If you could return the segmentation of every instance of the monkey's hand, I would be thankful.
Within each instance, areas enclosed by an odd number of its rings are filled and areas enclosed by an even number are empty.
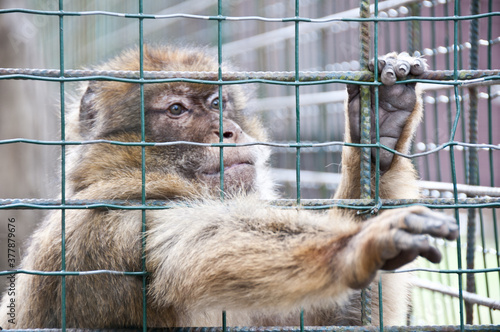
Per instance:
[[[383,85],[379,87],[379,127],[380,143],[392,149],[402,148],[413,136],[412,132],[402,134],[411,114],[420,111],[417,102],[419,98],[415,90],[416,83],[402,84],[395,84],[398,79],[404,79],[409,75],[420,75],[428,68],[424,59],[410,56],[406,53],[392,53],[378,58],[378,72],[381,78]],[[360,111],[360,85],[347,85],[348,103],[349,130],[352,143],[360,143]],[[380,149],[380,170],[384,173],[390,168],[394,154],[384,149]],[[371,88],[371,143],[376,143],[375,111],[374,88]],[[372,149],[372,160],[375,160],[376,149]],[[373,59],[368,68],[373,71],[374,67]],[[400,139],[405,140],[402,145],[397,143]],[[408,128],[407,131],[414,131],[416,128]],[[399,151],[404,153],[407,151]]]
[[[359,289],[369,285],[379,269],[388,270],[396,269],[412,261],[419,256],[424,257],[435,264],[441,261],[441,254],[438,249],[430,245],[428,235],[454,241],[460,235],[455,219],[442,213],[434,212],[427,208],[418,206],[406,208],[389,211],[366,222],[360,232],[354,236],[345,250],[347,251],[345,256],[347,265],[353,272],[348,278],[348,283],[351,288]]]

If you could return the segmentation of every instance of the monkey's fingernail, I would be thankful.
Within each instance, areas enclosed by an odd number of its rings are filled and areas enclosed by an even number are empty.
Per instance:
[[[414,75],[419,75],[423,73],[425,68],[425,67],[421,59],[414,59],[414,62],[411,67],[411,73]]]
[[[410,72],[410,65],[409,63],[405,61],[398,64],[396,74],[398,78],[405,78]]]
[[[383,83],[386,85],[393,85],[396,81],[396,76],[395,72],[391,69],[387,69],[385,70],[384,70],[381,76],[382,83]]]

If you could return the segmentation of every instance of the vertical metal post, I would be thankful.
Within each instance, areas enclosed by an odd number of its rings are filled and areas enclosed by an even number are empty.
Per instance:
[[[381,332],[384,331],[383,316],[383,298],[382,294],[383,290],[382,283],[382,276],[380,275],[378,283],[379,302],[379,327]]]
[[[298,84],[300,80],[299,71],[299,57],[300,53],[299,48],[299,21],[297,20],[295,22],[295,59],[294,57],[295,63],[295,96],[296,118],[296,143],[299,144],[301,143],[301,137],[300,133],[301,129],[300,122],[300,85]],[[297,188],[296,192],[297,198],[297,203],[299,206],[301,201],[300,168],[300,163],[301,159],[300,152],[300,146],[297,146],[296,151],[296,180]],[[304,311],[301,307],[300,314],[300,331],[304,332]],[[295,0],[295,17],[298,20],[300,11],[299,10],[299,0]]]
[[[380,148],[377,147],[375,157],[375,201],[377,206],[381,205],[380,196]],[[379,104],[379,86],[373,86],[374,104],[375,128],[376,138],[376,142],[380,144]],[[378,282],[379,310],[379,323],[380,331],[384,332],[383,317],[383,290],[382,277],[381,275]],[[378,61],[379,41],[378,37],[379,27],[378,22],[374,22],[374,60],[376,64]],[[367,323],[371,324],[371,298],[369,293],[371,290],[369,286],[366,293],[365,291],[365,307],[368,309],[365,315]],[[374,81],[377,82],[379,77],[378,65],[374,65]],[[378,17],[378,0],[375,0],[374,7],[374,17]]]
[[[295,84],[295,95],[296,117],[296,143],[300,144],[301,140],[301,136],[300,134],[301,130],[300,119],[300,101],[299,84]],[[297,19],[295,22],[295,83],[299,83],[299,22]],[[296,192],[297,196],[297,204],[300,204],[301,199],[300,172],[300,148],[301,147],[297,146],[296,151],[296,180],[297,188]],[[295,17],[299,19],[299,0],[295,0]]]
[[[474,269],[475,238],[476,228],[476,209],[468,209],[467,238],[467,252],[466,257],[467,265],[467,269]],[[478,89],[472,86],[469,90],[469,143],[477,143],[477,135],[478,117],[477,113],[478,103]],[[478,68],[479,29],[479,23],[477,19],[473,19],[470,25],[470,41],[471,45],[470,56],[470,69],[474,70]],[[479,185],[478,170],[478,153],[476,148],[470,148],[468,157],[469,168],[468,179],[468,183],[472,185]],[[466,281],[466,288],[469,293],[476,293],[474,273],[467,274]],[[466,302],[466,324],[473,324],[473,305]],[[473,0],[471,3],[471,15],[479,14],[479,0]]]
[[[371,105],[370,88],[367,86],[360,86],[361,110],[361,144],[371,144],[371,120],[370,116],[371,110]],[[360,172],[360,199],[366,199],[371,197],[371,148],[365,147],[361,149]],[[363,22],[360,24],[361,48],[360,63],[362,68],[367,68],[369,60],[370,38],[369,22]],[[361,319],[363,325],[371,325],[371,289],[368,287],[362,290],[361,296],[362,306]],[[369,0],[360,0],[360,18],[368,18],[370,15],[370,7]]]
[[[433,90],[432,94],[435,101],[433,105],[434,123],[434,129],[435,127],[434,136],[434,142],[439,143],[439,127],[440,129],[439,120],[439,109],[437,101],[437,92]],[[435,165],[437,172],[437,181],[441,183],[441,172],[440,153],[436,153],[435,158]],[[431,34],[431,46],[433,50],[437,50],[437,45],[436,38],[435,34]],[[436,54],[432,58],[432,67],[435,68],[437,67]],[[431,9],[431,16],[436,18],[436,10],[434,5]],[[436,25],[435,21],[431,21],[431,31],[436,31]]]
[[[146,257],[146,209],[142,208],[141,212],[142,224],[141,228],[142,238],[141,244],[142,256],[142,270],[143,274],[142,279],[142,294],[143,326],[143,332],[147,332],[147,290]],[[143,207],[146,203],[146,149],[145,145],[141,145],[141,200]],[[144,80],[144,43],[143,18],[139,18],[139,66],[140,80]],[[139,85],[140,89],[140,102],[141,124],[141,143],[145,144],[145,116],[144,93],[144,85],[141,81]],[[139,0],[139,14],[143,15],[143,0]]]
[[[219,83],[222,83],[222,0],[218,0],[217,8],[218,12],[217,40],[218,58],[218,79]],[[223,110],[224,106],[223,103],[222,84],[218,84],[219,110],[219,143],[223,143],[224,134],[223,123]],[[224,200],[225,196],[224,189],[224,153],[222,145],[219,149],[219,153],[220,183],[220,199]],[[222,331],[226,332],[227,326],[227,315],[225,309],[222,312]]]
[[[60,77],[63,78],[65,65],[64,56],[64,14],[61,13],[59,17],[59,44],[60,66]],[[66,180],[66,147],[63,143],[61,146],[61,205],[64,206],[66,201],[65,189],[66,183],[65,178]],[[60,117],[61,137],[61,141],[65,142],[65,88],[64,81],[60,81]],[[62,275],[61,278],[61,328],[63,332],[66,332],[66,276]],[[62,207],[61,214],[61,272],[66,272],[65,248],[66,244],[65,233],[65,209]],[[63,12],[63,0],[59,0],[59,11]]]
[[[453,48],[453,60],[454,81],[458,81],[458,27],[459,21],[455,19],[453,22],[453,35],[454,39]],[[450,141],[454,141],[458,124],[461,114],[461,108],[460,101],[458,97],[459,93],[457,85],[454,85],[454,89],[456,110],[456,114],[454,122],[453,122],[450,134]],[[458,202],[458,195],[457,184],[456,167],[454,151],[454,146],[450,146],[450,151],[451,172],[452,176],[453,190],[454,201],[456,205]],[[460,315],[460,326],[461,332],[465,331],[464,318],[464,314],[463,288],[462,272],[458,272],[458,283]],[[457,259],[458,271],[462,270],[462,264],[461,241],[459,236],[457,242]],[[459,5],[457,0],[454,7],[454,16],[458,18],[459,10],[458,12]],[[455,208],[455,218],[459,227],[460,227],[459,212],[458,208]]]
[[[487,87],[488,101],[488,143],[493,145],[493,129],[491,88],[490,86]],[[488,69],[492,69],[492,41],[493,37],[492,26],[492,17],[488,17],[488,42],[489,40],[488,49]],[[495,245],[495,249],[498,254],[500,251],[500,246],[498,226],[496,209],[493,209],[492,212],[493,218],[493,222]],[[495,168],[493,156],[493,152],[490,148],[489,153],[490,175],[490,186],[493,187],[495,186],[494,174],[495,174],[494,170]],[[490,0],[488,4],[488,12],[493,12],[493,6],[492,4],[493,0]],[[500,255],[497,255],[496,258],[497,266],[500,267]],[[498,274],[499,284],[500,282],[500,270]]]
[[[222,1],[218,0],[218,25],[217,29],[218,33],[217,37],[218,49],[218,79],[219,83],[223,82],[222,81],[222,28]],[[219,103],[219,143],[223,143],[223,137],[224,133],[223,124],[223,105],[222,88],[222,84],[218,85]],[[223,147],[219,147],[220,165],[220,196],[221,200],[224,200],[224,164],[223,160],[224,158]]]

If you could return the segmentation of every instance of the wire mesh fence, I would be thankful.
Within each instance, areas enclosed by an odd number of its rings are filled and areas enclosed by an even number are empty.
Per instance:
[[[497,210],[500,205],[500,181],[495,173],[500,160],[500,135],[496,129],[500,123],[498,81],[499,77],[500,7],[496,1],[410,1],[406,0],[326,2],[318,1],[236,1],[230,4],[222,1],[168,1],[164,3],[137,1],[84,4],[62,0],[57,4],[39,0],[30,8],[0,8],[1,17],[38,18],[39,36],[29,42],[52,49],[41,67],[0,68],[0,82],[6,84],[20,80],[47,81],[59,89],[59,136],[52,139],[1,137],[0,147],[15,146],[21,151],[27,144],[59,147],[60,199],[14,197],[7,187],[0,202],[0,212],[21,209],[61,209],[63,217],[66,210],[101,208],[142,210],[144,231],[146,210],[167,208],[169,204],[161,201],[147,201],[145,192],[141,201],[75,201],[66,199],[66,146],[71,145],[110,143],[145,147],[156,144],[196,144],[188,142],[151,143],[142,142],[132,143],[97,141],[67,141],[65,133],[65,107],[68,98],[66,89],[74,82],[93,80],[113,80],[144,84],[174,82],[193,82],[223,86],[231,84],[253,85],[257,98],[252,106],[272,128],[273,141],[252,143],[272,146],[274,155],[273,170],[280,183],[284,199],[273,202],[277,206],[310,209],[327,209],[334,206],[369,211],[419,204],[453,213],[461,227],[461,238],[455,243],[438,242],[445,258],[441,264],[431,266],[419,261],[417,267],[397,272],[411,272],[414,289],[407,327],[324,327],[317,330],[421,330],[500,330],[500,251]],[[412,159],[420,174],[421,200],[381,199],[376,188],[371,187],[370,148],[387,149],[394,153],[398,152],[370,142],[369,137],[355,146],[365,150],[366,160],[362,176],[365,193],[360,200],[330,200],[337,185],[344,130],[343,107],[345,83],[362,84],[367,87],[379,85],[377,76],[364,70],[368,59],[395,50],[425,55],[432,70],[424,75],[410,78],[407,82],[419,82],[425,91],[425,115],[410,154],[404,156]],[[89,58],[109,56],[128,42],[106,44],[124,33],[134,35],[134,44],[142,50],[145,40],[163,40],[165,31],[191,42],[202,40],[212,46],[220,61],[229,55],[249,71],[201,73],[164,72],[105,72],[74,69],[83,64],[88,65]],[[67,276],[97,273],[113,273],[142,276],[146,291],[147,273],[143,264],[143,272],[115,271],[66,272],[64,253],[61,271],[47,272],[17,270],[12,272],[5,261],[2,276],[18,273],[51,274],[64,280]],[[370,295],[365,296],[364,323],[370,326],[371,316],[381,314],[370,311]],[[19,42],[13,33],[10,38],[12,47],[27,43],[26,38]],[[223,315],[223,329],[238,330]],[[303,327],[295,328],[275,328],[262,330],[316,330]],[[63,331],[66,305],[62,302]],[[208,145],[216,147],[234,146],[220,143]],[[148,319],[144,313],[144,331]],[[376,187],[380,175],[376,172]]]

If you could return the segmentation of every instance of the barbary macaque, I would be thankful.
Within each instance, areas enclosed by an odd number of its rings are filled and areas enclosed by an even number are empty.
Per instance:
[[[227,310],[228,324],[241,326],[298,325],[298,311],[304,308],[306,325],[338,325],[361,324],[359,291],[376,279],[380,269],[397,269],[420,255],[435,263],[440,260],[440,252],[429,243],[428,236],[453,240],[459,235],[454,219],[423,207],[413,207],[390,210],[364,221],[346,209],[332,209],[324,213],[273,208],[265,202],[276,197],[269,171],[269,149],[261,144],[224,148],[224,200],[220,199],[219,148],[180,144],[145,147],[146,199],[188,202],[172,208],[146,211],[145,258],[147,274],[147,323],[149,327],[221,326],[221,310]],[[175,82],[144,84],[145,132],[147,142],[189,141],[203,143],[218,143],[221,135],[224,143],[241,144],[268,140],[264,126],[246,110],[247,97],[240,85],[224,85],[220,99],[217,85]],[[67,209],[65,213],[66,271],[114,270],[119,271],[142,271],[142,212],[137,210],[103,209],[77,210]],[[141,147],[99,143],[68,147],[67,200],[140,200],[142,196]],[[66,327],[71,328],[117,328],[142,326],[142,277],[116,274],[87,274],[66,277]],[[109,81],[90,81],[84,90],[81,102],[68,113],[68,140],[108,140],[130,142],[141,142],[140,88],[138,84]],[[4,328],[61,328],[61,276],[17,274],[16,324],[9,324],[5,311],[10,298],[5,293],[1,305],[0,325]],[[422,113],[421,98],[414,84],[385,84],[379,88],[380,141],[403,153],[407,152]],[[20,268],[38,271],[61,271],[61,211],[55,211],[34,231]],[[143,63],[145,71],[218,71],[218,62],[203,49],[145,45]],[[383,151],[380,155],[380,193],[383,198],[418,198],[415,172],[409,160]],[[403,324],[406,313],[406,278],[398,275],[383,275],[384,324]],[[342,166],[343,177],[335,199],[360,198],[360,148],[344,146]],[[346,142],[359,142],[359,86],[349,85],[346,107]],[[390,77],[409,63],[418,73],[426,63],[419,59],[393,53],[378,62],[382,77]],[[103,70],[139,70],[139,51],[135,49],[126,52],[96,69]],[[374,323],[378,324],[378,302],[373,300]],[[223,106],[222,135],[219,126],[219,104]]]

